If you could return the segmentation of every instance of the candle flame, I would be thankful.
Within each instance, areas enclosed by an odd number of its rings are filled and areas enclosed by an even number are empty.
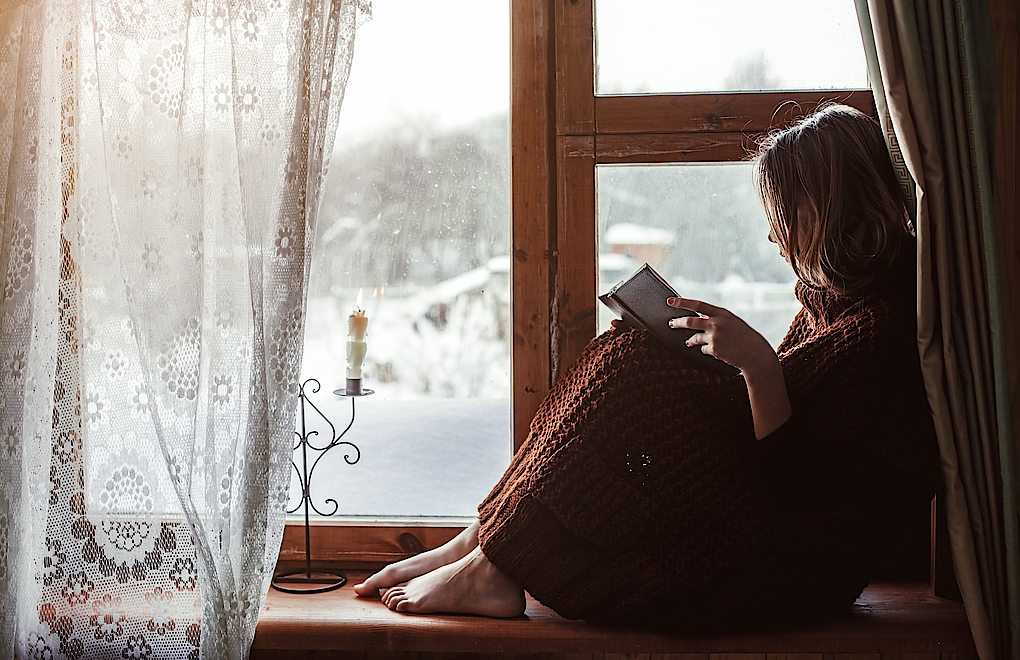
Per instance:
[[[359,289],[359,292],[356,301],[356,307],[359,311],[360,310],[362,309],[363,301],[363,289]]]
[[[379,297],[379,287],[374,287],[372,295],[372,298],[375,299]]]

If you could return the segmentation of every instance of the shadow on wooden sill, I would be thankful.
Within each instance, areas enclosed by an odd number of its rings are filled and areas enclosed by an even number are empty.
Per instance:
[[[926,584],[882,583],[868,587],[845,620],[780,632],[703,637],[683,637],[635,631],[607,630],[564,619],[529,597],[525,616],[507,621],[465,616],[420,616],[397,614],[386,609],[378,599],[358,599],[349,585],[325,594],[295,596],[271,590],[257,629],[251,657],[255,660],[350,658],[368,660],[388,658],[435,660],[447,656],[468,660],[524,655],[549,658],[570,656],[574,660],[624,655],[645,660],[712,658],[718,660],[733,656],[748,660],[782,657],[789,658],[948,659],[977,658],[962,605],[932,596]],[[352,585],[365,576],[366,572],[349,571]]]

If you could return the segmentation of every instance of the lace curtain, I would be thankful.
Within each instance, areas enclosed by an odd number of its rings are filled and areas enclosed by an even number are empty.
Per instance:
[[[284,522],[311,243],[358,22],[370,11],[366,0],[36,0],[0,5],[0,537],[0,657],[60,658],[246,657],[275,562]]]

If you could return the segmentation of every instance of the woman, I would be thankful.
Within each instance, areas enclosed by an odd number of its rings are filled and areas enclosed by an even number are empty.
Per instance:
[[[697,330],[687,343],[740,369],[739,377],[691,369],[648,335],[616,323],[613,330],[597,337],[548,395],[532,423],[529,438],[479,510],[479,520],[447,545],[389,566],[354,588],[360,596],[379,593],[388,608],[405,613],[454,612],[511,618],[524,612],[524,589],[565,617],[612,624],[637,624],[706,631],[761,625],[824,615],[852,603],[868,581],[879,535],[897,522],[897,515],[933,492],[936,460],[933,429],[921,381],[915,339],[914,246],[898,185],[879,127],[866,114],[834,104],[769,137],[756,159],[757,178],[773,240],[795,270],[801,309],[776,353],[756,331],[727,310],[694,300],[672,297],[667,304],[699,313],[674,319],[672,327]]]

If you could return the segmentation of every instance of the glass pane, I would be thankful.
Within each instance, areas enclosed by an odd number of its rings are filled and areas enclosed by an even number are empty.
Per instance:
[[[356,401],[356,419],[346,438],[361,448],[360,462],[347,466],[339,448],[325,455],[312,480],[312,494],[319,506],[328,497],[339,501],[339,516],[470,516],[507,465],[511,452],[509,392],[509,3],[468,0],[373,0],[373,18],[358,31],[355,58],[341,113],[336,145],[326,185],[311,270],[303,376],[320,379],[323,390],[312,399],[341,431],[351,416],[351,402],[329,393],[345,384],[347,319],[361,290],[369,323],[363,385],[376,393]],[[308,423],[328,439],[329,428],[312,413]],[[294,479],[291,507],[301,493]]]
[[[751,163],[663,165],[605,165],[597,167],[599,250],[599,291],[600,295],[629,276],[647,261],[682,295],[725,307],[748,322],[775,347],[780,342],[800,306],[792,291],[796,276],[768,238],[768,226],[753,184]],[[614,314],[600,304],[599,330],[605,330]]]
[[[791,0],[768,2],[761,0],[717,0],[713,2],[695,2],[691,0],[596,0],[597,93],[602,94],[861,88],[868,88],[866,63],[854,0]]]

